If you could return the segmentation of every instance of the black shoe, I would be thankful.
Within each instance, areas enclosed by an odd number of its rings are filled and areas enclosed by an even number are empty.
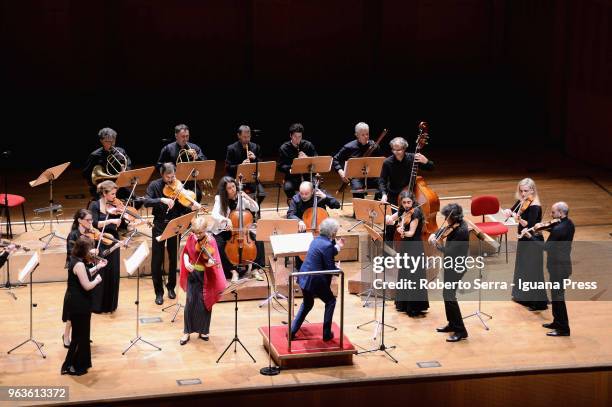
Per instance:
[[[542,306],[529,306],[528,310],[534,312],[546,310],[548,309],[548,306],[546,305]]]
[[[558,329],[558,327],[554,322],[552,323],[546,323],[542,324],[542,327],[549,329],[553,329],[554,330]]]
[[[551,331],[546,333],[547,336],[554,337],[570,336],[570,331],[566,331],[557,329],[555,329]]]
[[[188,341],[189,343],[190,337],[188,336],[186,340],[179,339],[181,340],[179,342],[181,346],[185,345]]]
[[[446,326],[438,328],[436,328],[436,331],[442,333],[454,332],[454,328],[453,330],[449,325],[446,325]]]
[[[457,342],[467,338],[468,336],[467,332],[457,332],[446,339],[447,342]]]
[[[175,289],[168,288],[168,296],[170,299],[174,299],[176,298],[176,294],[174,290]]]
[[[164,301],[163,298],[163,294],[157,294],[156,296],[155,303],[158,305],[162,305]]]
[[[209,337],[208,335],[204,336],[205,335],[201,334],[200,333],[199,338],[205,341],[209,341]]]
[[[334,333],[332,332],[328,335],[323,335],[323,341],[327,341],[325,342],[332,340],[334,337]]]

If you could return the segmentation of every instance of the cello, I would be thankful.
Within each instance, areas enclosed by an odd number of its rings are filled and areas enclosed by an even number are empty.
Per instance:
[[[411,191],[414,195],[416,201],[422,210],[425,221],[422,231],[424,236],[434,233],[438,230],[436,215],[440,208],[440,203],[438,195],[429,187],[423,177],[417,175],[418,169],[418,163],[413,160],[409,185],[401,191]],[[429,138],[427,122],[419,122],[419,131],[416,142],[416,146],[414,154],[418,154],[427,143]],[[401,205],[400,197],[398,199],[398,205]]]
[[[257,248],[255,242],[251,238],[249,232],[249,227],[253,222],[253,216],[250,212],[245,210],[243,204],[243,185],[242,181],[243,177],[241,173],[238,178],[237,199],[237,208],[230,213],[229,217],[232,222],[232,236],[227,242],[225,248],[225,252],[229,262],[236,266],[245,266],[248,261],[255,261],[257,254]]]
[[[302,218],[303,222],[308,226],[307,230],[312,232],[314,236],[318,235],[320,225],[323,220],[330,217],[325,208],[318,207],[318,196],[316,195],[320,182],[321,178],[319,174],[316,174],[313,181],[313,206],[305,210]],[[306,255],[300,255],[299,257],[303,262]]]

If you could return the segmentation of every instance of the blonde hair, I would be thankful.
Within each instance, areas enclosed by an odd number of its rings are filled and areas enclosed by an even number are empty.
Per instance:
[[[524,178],[518,183],[515,195],[516,199],[521,199],[520,192],[520,187],[522,186],[526,186],[530,188],[532,190],[534,199],[539,199],[536,184],[534,180],[530,178]]]
[[[118,189],[118,187],[114,182],[110,180],[108,180],[101,182],[97,187],[97,192],[100,194],[106,194],[114,190]]]
[[[191,228],[194,233],[206,231],[208,228],[208,221],[205,217],[201,216],[197,217],[194,217],[191,221]]]

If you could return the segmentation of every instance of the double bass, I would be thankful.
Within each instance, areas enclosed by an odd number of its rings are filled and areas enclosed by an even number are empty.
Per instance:
[[[329,217],[329,215],[325,209],[326,208],[318,207],[318,197],[316,193],[320,184],[320,175],[318,174],[314,176],[313,185],[313,206],[305,210],[302,217],[302,221],[307,225],[307,230],[312,232],[316,236],[319,232],[319,227],[323,220]],[[303,262],[306,255],[300,255],[299,257]]]
[[[381,133],[377,139],[366,151],[362,156],[363,157],[370,157],[373,152],[379,147],[380,143],[385,137],[389,131],[385,128]],[[342,183],[338,190],[337,190],[336,194],[340,194],[344,192],[346,188],[350,183],[349,183],[342,181]]]
[[[440,208],[440,203],[438,195],[429,187],[423,177],[417,175],[418,169],[418,163],[413,161],[409,185],[401,191],[410,191],[414,194],[415,200],[421,208],[425,221],[422,231],[425,237],[432,233],[435,233],[438,229],[436,215]],[[419,127],[419,132],[417,137],[414,155],[418,154],[427,143],[429,138],[428,129],[428,124],[425,122],[420,122]],[[398,205],[401,205],[401,198],[398,198]]]
[[[255,242],[251,238],[249,232],[249,227],[253,222],[253,215],[248,211],[244,209],[242,192],[243,194],[243,176],[241,173],[238,178],[237,199],[237,208],[230,213],[229,217],[232,222],[232,236],[227,242],[225,248],[225,252],[229,262],[236,266],[242,266],[246,265],[248,261],[255,261],[257,254],[257,248]]]

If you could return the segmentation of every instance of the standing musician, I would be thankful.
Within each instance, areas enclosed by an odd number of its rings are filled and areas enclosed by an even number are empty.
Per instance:
[[[304,126],[299,123],[294,123],[289,128],[289,134],[290,140],[283,143],[279,149],[279,155],[278,170],[284,174],[284,181],[283,188],[288,200],[292,199],[298,190],[300,183],[304,180],[302,174],[291,174],[290,171],[294,158],[301,158],[318,156],[314,146],[310,141],[303,139]]]
[[[365,188],[364,178],[354,178],[350,180],[346,177],[344,170],[345,162],[350,158],[362,157],[375,143],[369,139],[369,126],[363,122],[358,122],[355,127],[355,135],[356,139],[344,145],[333,157],[333,167],[337,172],[343,182],[350,184],[352,190],[361,190]],[[370,155],[373,157],[384,155],[378,145]],[[365,191],[351,194],[355,198],[365,198]],[[374,184],[378,184],[377,178],[371,178],[368,180]]]
[[[551,213],[553,221],[546,223],[537,223],[534,227],[535,231],[540,230],[549,230],[550,234],[544,245],[544,250],[548,252],[547,261],[547,267],[550,277],[550,281],[556,284],[559,288],[551,289],[553,322],[542,324],[544,328],[553,329],[546,334],[553,337],[566,336],[570,336],[570,330],[565,298],[564,280],[569,278],[572,273],[571,253],[572,243],[575,231],[574,223],[568,218],[569,208],[565,202],[557,202],[552,206]],[[522,235],[527,238],[533,238],[533,235],[526,229]]]
[[[173,163],[163,163],[159,170],[161,178],[153,181],[148,185],[145,198],[145,207],[152,207],[153,216],[151,268],[156,298],[154,302],[158,305],[163,304],[163,293],[162,268],[165,250],[167,246],[169,268],[168,273],[167,290],[169,299],[177,298],[175,293],[177,266],[177,236],[173,237],[159,243],[156,238],[162,234],[166,226],[171,220],[201,208],[200,204],[195,201],[194,197],[185,201],[190,205],[183,205],[181,198],[183,194],[182,183],[175,176],[175,167]]]
[[[320,298],[325,304],[323,328],[323,341],[330,341],[334,336],[331,327],[336,301],[330,286],[332,281],[332,275],[309,275],[298,277],[298,282],[303,294],[303,301],[291,327],[291,336],[293,340],[314,304],[314,298]],[[332,218],[327,218],[320,224],[320,234],[311,242],[304,262],[300,268],[300,272],[332,270],[338,269],[333,259],[345,245],[343,239],[335,240],[339,225],[338,221]]]
[[[287,218],[299,220],[298,228],[299,232],[305,232],[311,225],[306,224],[303,219],[304,212],[309,208],[312,208],[314,203],[314,195],[318,196],[317,206],[321,208],[340,209],[340,202],[335,198],[320,189],[314,191],[314,187],[312,183],[308,181],[303,181],[299,187],[299,194],[295,194],[291,200],[289,206],[287,213]]]
[[[226,253],[226,246],[232,237],[232,233],[234,229],[230,216],[232,212],[237,210],[238,202],[238,186],[236,180],[229,176],[223,176],[219,182],[218,187],[218,192],[214,200],[214,204],[211,215],[214,221],[211,231],[217,243],[225,276],[233,281],[237,281],[245,271],[238,272],[239,267],[231,262]],[[256,213],[259,209],[259,205],[246,192],[242,191],[241,193],[243,207],[245,211]],[[254,261],[259,264],[263,264],[264,254],[263,242],[254,242],[257,249],[257,255]],[[263,280],[263,277],[257,271],[254,276],[259,280]],[[254,234],[248,231],[250,238],[254,240]],[[244,225],[245,228],[250,225]]]
[[[532,288],[527,292],[520,290],[519,279],[523,282],[538,283],[544,283],[543,260],[543,251],[541,245],[534,243],[534,240],[543,241],[542,235],[537,234],[530,239],[524,236],[518,238],[513,280],[512,299],[516,302],[526,307],[531,311],[539,311],[547,309],[548,297],[545,289]],[[524,178],[517,184],[516,196],[517,200],[511,209],[502,210],[507,219],[513,217],[518,224],[518,232],[520,237],[523,230],[533,227],[542,220],[542,210],[535,182],[530,178]]]
[[[200,339],[208,341],[212,310],[213,305],[220,299],[221,295],[227,284],[223,271],[216,241],[211,234],[207,233],[208,221],[203,217],[194,217],[191,222],[191,232],[185,243],[181,258],[180,286],[187,293],[184,314],[184,334],[180,340],[180,345],[185,345],[189,340],[191,333],[197,333]]]
[[[236,179],[238,165],[245,163],[254,163],[261,160],[261,151],[260,146],[250,141],[251,139],[251,130],[249,126],[245,125],[241,125],[238,129],[237,134],[237,141],[227,146],[226,158],[225,162],[226,170],[226,175]],[[263,187],[260,183],[257,188],[257,202],[260,206],[266,195]],[[256,187],[255,183],[245,184],[245,189],[251,192],[256,191]]]
[[[395,233],[396,251],[401,254],[405,253],[414,258],[420,258],[424,253],[424,249],[422,239],[422,231],[424,224],[424,217],[422,211],[416,204],[414,197],[410,191],[401,191],[400,196],[401,202],[398,210],[395,214],[386,216],[386,225],[396,225]],[[403,290],[396,291],[396,298],[395,305],[397,311],[405,312],[411,317],[416,318],[425,316],[425,312],[429,307],[427,288],[420,288],[420,281],[427,278],[425,269],[419,261],[417,268],[413,270],[401,268],[398,273],[398,281],[405,280],[410,281],[414,281],[415,287]]]
[[[447,259],[452,259],[452,267],[444,267],[444,282],[453,284],[451,288],[445,287],[443,291],[443,295],[446,317],[448,322],[446,326],[437,329],[437,332],[453,332],[453,335],[449,336],[445,341],[452,342],[457,342],[468,337],[468,334],[463,322],[462,316],[456,296],[457,284],[463,277],[465,273],[465,268],[462,272],[457,268],[457,264],[465,264],[459,260],[462,256],[465,261],[465,258],[468,254],[469,246],[469,232],[467,224],[463,219],[463,210],[461,206],[455,203],[451,203],[442,208],[441,214],[446,217],[448,225],[441,228],[435,233],[430,235],[428,240],[431,245],[437,247],[444,255],[443,264],[451,263]],[[442,243],[446,240],[445,244]]]
[[[159,169],[164,163],[171,162],[176,164],[180,155],[184,156],[184,161],[202,161],[207,160],[200,147],[193,143],[189,142],[190,132],[188,126],[184,124],[175,125],[174,132],[176,141],[168,144],[162,148],[156,167]]]
[[[119,173],[131,169],[131,161],[124,149],[120,147],[115,147],[117,136],[117,132],[111,128],[105,127],[98,132],[99,140],[102,146],[91,153],[88,157],[82,173],[88,184],[92,200],[95,200],[99,198],[96,185],[100,182],[106,180],[113,180],[117,178]],[[129,198],[130,189],[126,188],[120,188],[118,191],[118,196],[123,199]]]

